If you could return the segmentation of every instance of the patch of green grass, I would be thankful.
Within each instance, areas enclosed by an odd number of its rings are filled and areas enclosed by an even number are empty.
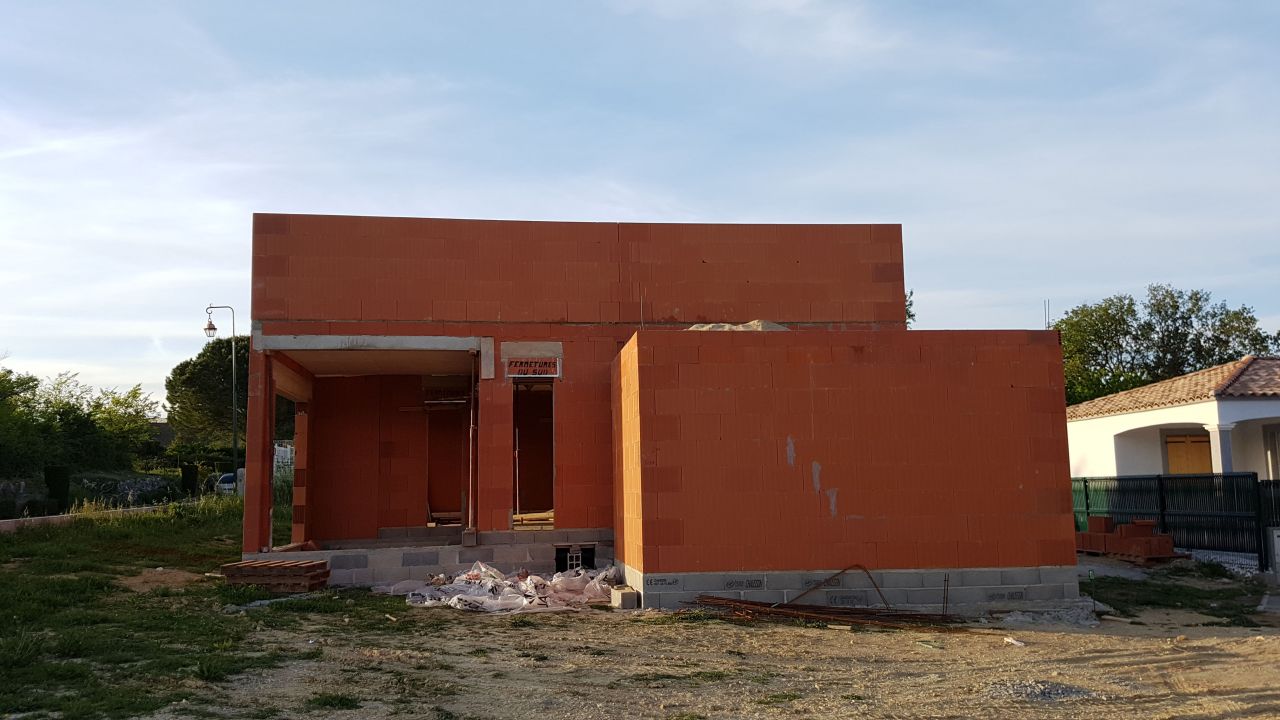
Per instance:
[[[219,601],[225,604],[234,605],[245,605],[252,602],[269,599],[276,597],[276,594],[260,586],[254,585],[237,585],[219,584],[216,591]]]
[[[5,712],[42,717],[87,718],[123,718],[149,714],[173,702],[193,697],[186,684],[192,676],[214,682],[251,668],[271,667],[290,658],[286,654],[249,652],[244,645],[254,623],[247,617],[225,615],[216,609],[226,602],[215,583],[199,583],[184,589],[133,593],[115,581],[146,568],[163,567],[202,572],[239,558],[239,533],[242,509],[238,498],[218,497],[166,508],[155,514],[107,517],[83,513],[67,526],[28,529],[0,537],[0,564],[22,557],[23,561],[0,571],[0,693],[0,707]]]
[[[309,698],[305,704],[305,708],[315,710],[323,709],[346,710],[354,710],[362,707],[359,699],[353,696],[339,693],[320,693]]]
[[[1226,566],[1220,563],[1211,561],[1196,561],[1192,562],[1177,562],[1152,574],[1173,578],[1178,577],[1193,577],[1209,579],[1234,580],[1238,579]]]
[[[1204,588],[1181,582],[1152,579],[1146,580],[1133,580],[1116,577],[1098,577],[1083,584],[1083,589],[1099,601],[1111,606],[1121,615],[1132,616],[1145,608],[1180,609],[1220,618],[1223,624],[1250,627],[1258,626],[1250,616],[1256,609],[1263,591],[1260,583],[1240,581],[1213,588]]]
[[[698,609],[681,610],[649,616],[642,616],[635,618],[635,621],[656,624],[708,623],[713,622],[724,622],[724,616],[720,613],[714,611]]]
[[[39,637],[26,632],[22,632],[12,636],[0,639],[0,667],[9,668],[20,668],[29,666],[37,660],[43,652],[44,646],[43,640]]]
[[[509,621],[509,627],[514,628],[527,628],[536,627],[537,623],[530,617],[522,615],[518,615]]]
[[[771,694],[755,700],[754,702],[758,704],[773,705],[777,705],[787,703],[802,698],[801,694],[793,692],[782,692]]]

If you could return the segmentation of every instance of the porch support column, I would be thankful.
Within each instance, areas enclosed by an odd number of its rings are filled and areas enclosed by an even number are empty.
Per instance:
[[[246,486],[245,490],[242,551],[247,552],[260,552],[271,548],[272,479],[274,464],[274,421],[275,393],[272,378],[272,364],[270,356],[261,351],[251,350],[248,383],[248,397],[246,439]]]
[[[1207,425],[1203,426],[1208,432],[1210,437],[1212,468],[1214,473],[1233,473],[1231,432],[1235,425],[1233,422],[1228,424]]]
[[[309,402],[295,402],[294,439],[294,479],[291,542],[296,543],[308,540],[308,479],[310,443],[309,438]]]
[[[476,528],[481,531],[510,530],[512,525],[514,447],[513,386],[503,372],[494,373],[491,365],[489,372],[491,379],[485,379],[484,357],[482,352],[478,396],[479,424],[476,450],[478,463],[476,506]]]

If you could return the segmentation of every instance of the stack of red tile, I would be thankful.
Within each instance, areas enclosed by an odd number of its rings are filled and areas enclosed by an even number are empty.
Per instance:
[[[1131,523],[1116,525],[1111,517],[1088,517],[1088,526],[1086,532],[1076,532],[1077,551],[1093,554],[1108,554],[1141,563],[1152,560],[1178,557],[1174,550],[1172,535],[1156,533],[1156,520],[1136,520]]]

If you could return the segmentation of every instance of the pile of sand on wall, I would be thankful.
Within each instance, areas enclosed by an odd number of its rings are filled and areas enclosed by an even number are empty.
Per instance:
[[[719,323],[708,323],[696,324],[686,329],[693,331],[786,331],[790,330],[783,325],[769,321],[761,320],[754,320],[743,324]]]

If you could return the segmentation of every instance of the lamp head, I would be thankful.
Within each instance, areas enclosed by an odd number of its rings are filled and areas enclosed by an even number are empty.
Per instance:
[[[217,329],[215,325],[210,317],[204,329],[205,336],[209,338],[214,338],[217,333]]]

